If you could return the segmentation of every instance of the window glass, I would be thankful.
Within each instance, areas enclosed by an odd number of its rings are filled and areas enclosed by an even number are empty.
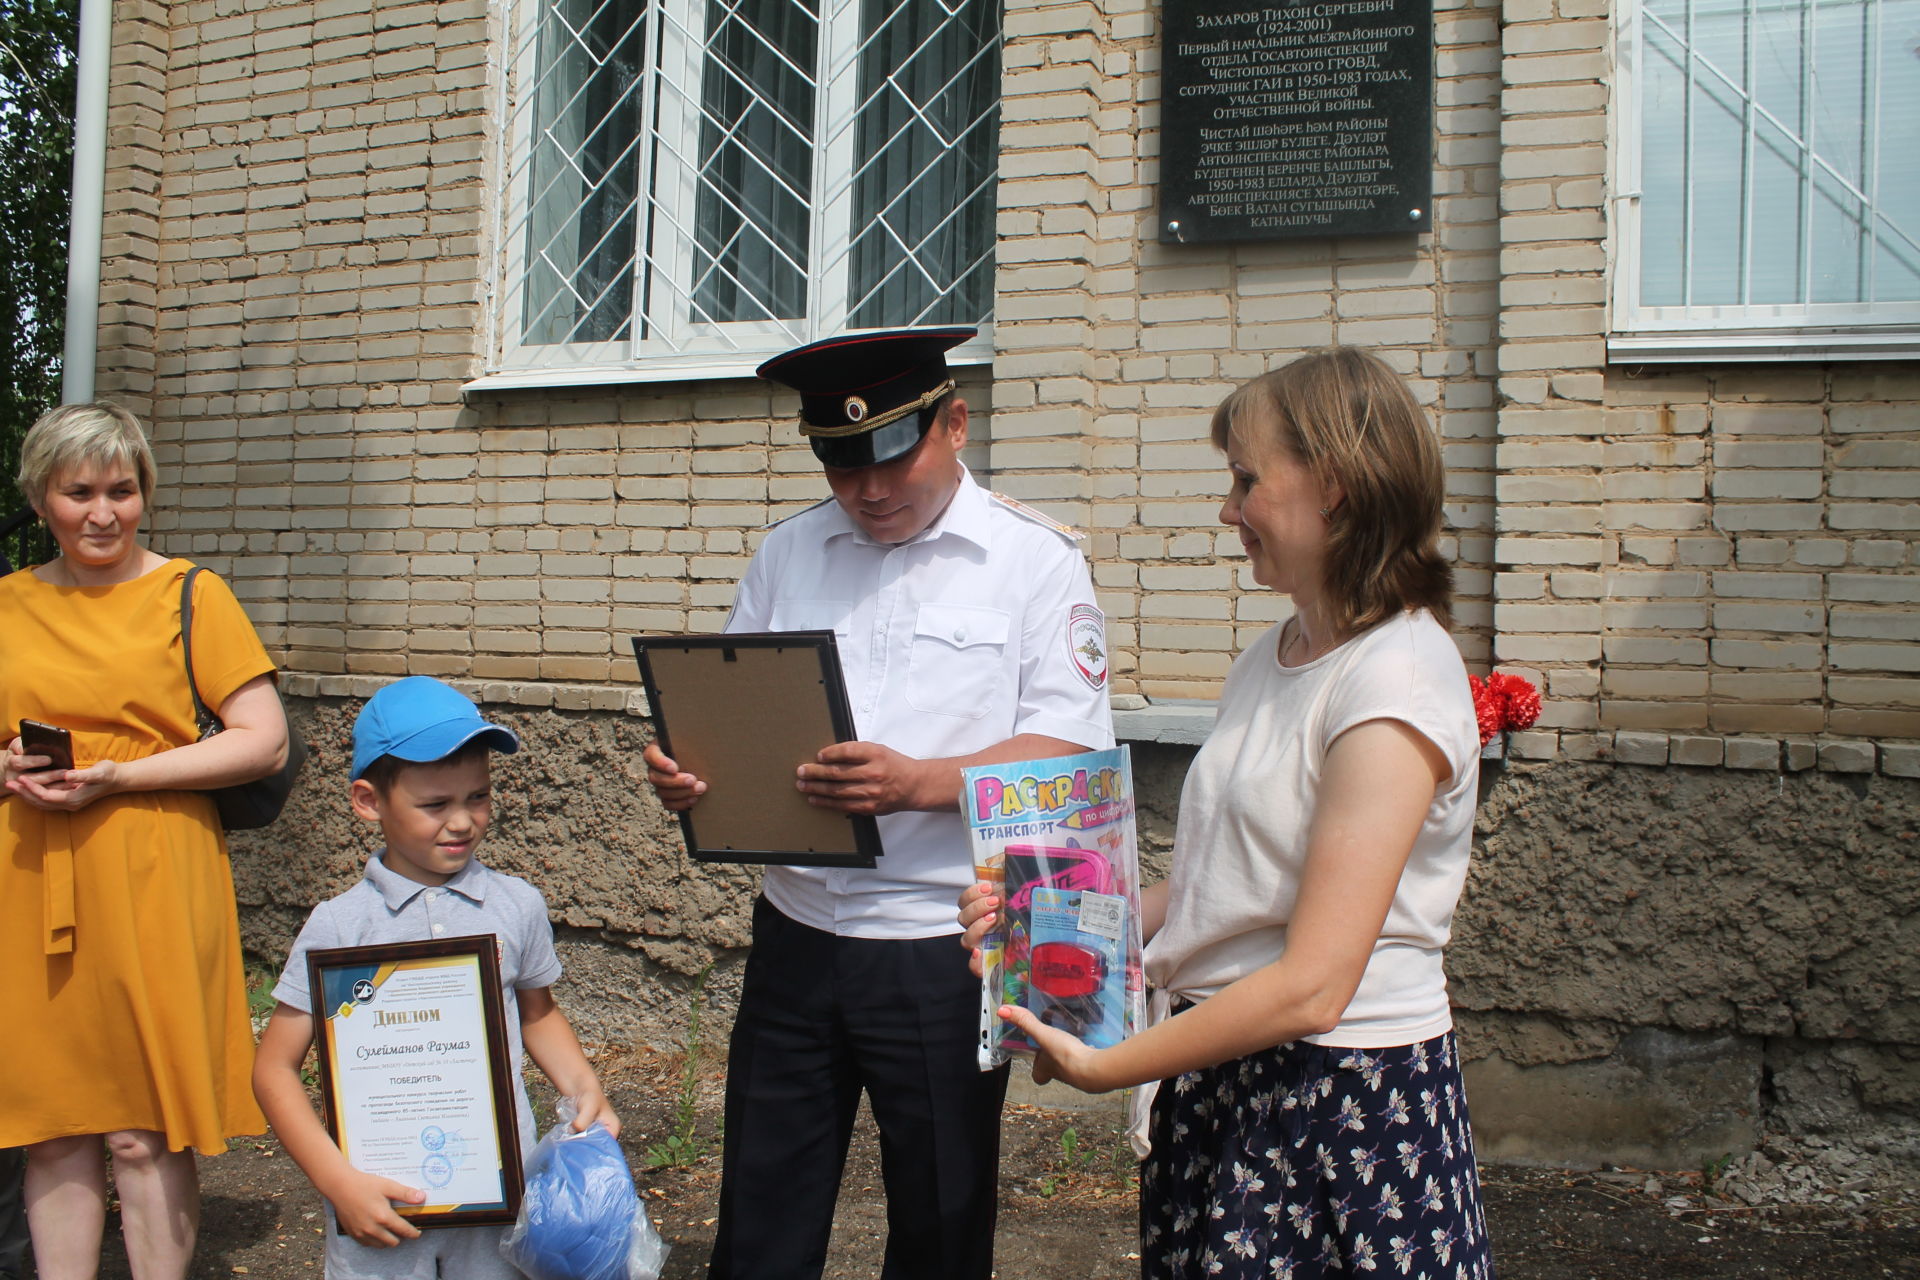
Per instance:
[[[632,309],[632,272],[636,240],[637,133],[644,4],[641,0],[553,0],[537,9],[540,74],[533,89],[533,114],[538,123],[530,138],[531,163],[527,168],[529,214],[525,226],[523,309],[519,321],[524,342],[535,343],[598,342],[627,335]]]
[[[1769,323],[1842,324],[1913,317],[1920,295],[1920,126],[1920,0],[1644,0],[1628,26],[1629,53],[1639,70],[1628,145],[1638,163],[1639,198],[1627,224],[1638,274],[1622,297],[1616,329]]]
[[[709,4],[705,65],[702,74],[694,307],[701,319],[718,322],[806,317],[808,242],[813,191],[815,88],[812,72],[820,25],[812,0],[742,0],[737,5]]]
[[[624,366],[721,372],[750,369],[765,355],[845,329],[986,322],[991,312],[1000,70],[1000,10],[984,0],[850,0],[830,10],[814,0],[523,0],[511,10],[504,138],[507,149],[491,366],[496,371]]]
[[[938,4],[890,4],[885,0],[865,0],[860,77],[849,324],[857,329],[909,324],[972,324],[990,310],[998,113],[998,7],[973,0],[950,12]]]

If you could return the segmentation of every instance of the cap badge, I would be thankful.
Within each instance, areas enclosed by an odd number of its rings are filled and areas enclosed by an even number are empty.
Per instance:
[[[867,416],[868,406],[864,399],[858,396],[848,396],[843,404],[844,413],[849,422],[860,422]]]

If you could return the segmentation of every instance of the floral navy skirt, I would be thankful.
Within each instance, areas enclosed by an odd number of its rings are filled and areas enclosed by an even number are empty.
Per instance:
[[[1304,1280],[1368,1272],[1417,1280],[1490,1280],[1494,1277],[1466,1108],[1452,1033],[1413,1045],[1365,1050],[1294,1042],[1163,1082],[1150,1122],[1153,1151],[1141,1169],[1142,1276],[1149,1280],[1221,1276],[1233,1280]]]

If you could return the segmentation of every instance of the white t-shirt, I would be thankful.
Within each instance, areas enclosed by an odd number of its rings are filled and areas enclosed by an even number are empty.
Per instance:
[[[919,536],[897,545],[873,542],[831,498],[773,528],[744,575],[726,631],[833,630],[858,737],[920,759],[966,755],[1020,734],[1046,735],[1096,750],[1113,746],[1103,625],[1085,559],[1070,536],[990,495],[964,473],[946,510]],[[957,811],[886,814],[877,820],[884,852],[874,869],[767,868],[763,892],[790,919],[839,936],[905,940],[959,933],[955,903],[974,875],[964,822]]]
[[[1465,669],[1453,641],[1423,609],[1388,620],[1302,667],[1283,668],[1277,660],[1280,627],[1268,631],[1236,661],[1223,688],[1216,727],[1195,757],[1182,792],[1166,921],[1144,954],[1148,981],[1177,995],[1200,1000],[1281,957],[1304,866],[1306,838],[1327,749],[1338,735],[1366,721],[1401,720],[1435,743],[1451,768],[1424,820],[1363,977],[1337,1028],[1308,1039],[1326,1045],[1369,1048],[1413,1043],[1443,1033],[1452,1026],[1441,956],[1468,867],[1478,776],[1478,733]]]

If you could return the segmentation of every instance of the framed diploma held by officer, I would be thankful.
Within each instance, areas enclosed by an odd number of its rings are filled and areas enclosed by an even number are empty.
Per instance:
[[[318,950],[308,956],[320,1081],[329,1133],[352,1166],[426,1191],[425,1203],[393,1207],[419,1229],[513,1223],[522,1191],[522,1169],[496,937],[487,935]]]
[[[633,643],[661,749],[708,785],[697,808],[678,813],[690,855],[701,861],[832,867],[873,867],[883,851],[875,819],[811,805],[796,786],[796,770],[826,746],[855,739],[854,726],[832,630],[635,637]]]

